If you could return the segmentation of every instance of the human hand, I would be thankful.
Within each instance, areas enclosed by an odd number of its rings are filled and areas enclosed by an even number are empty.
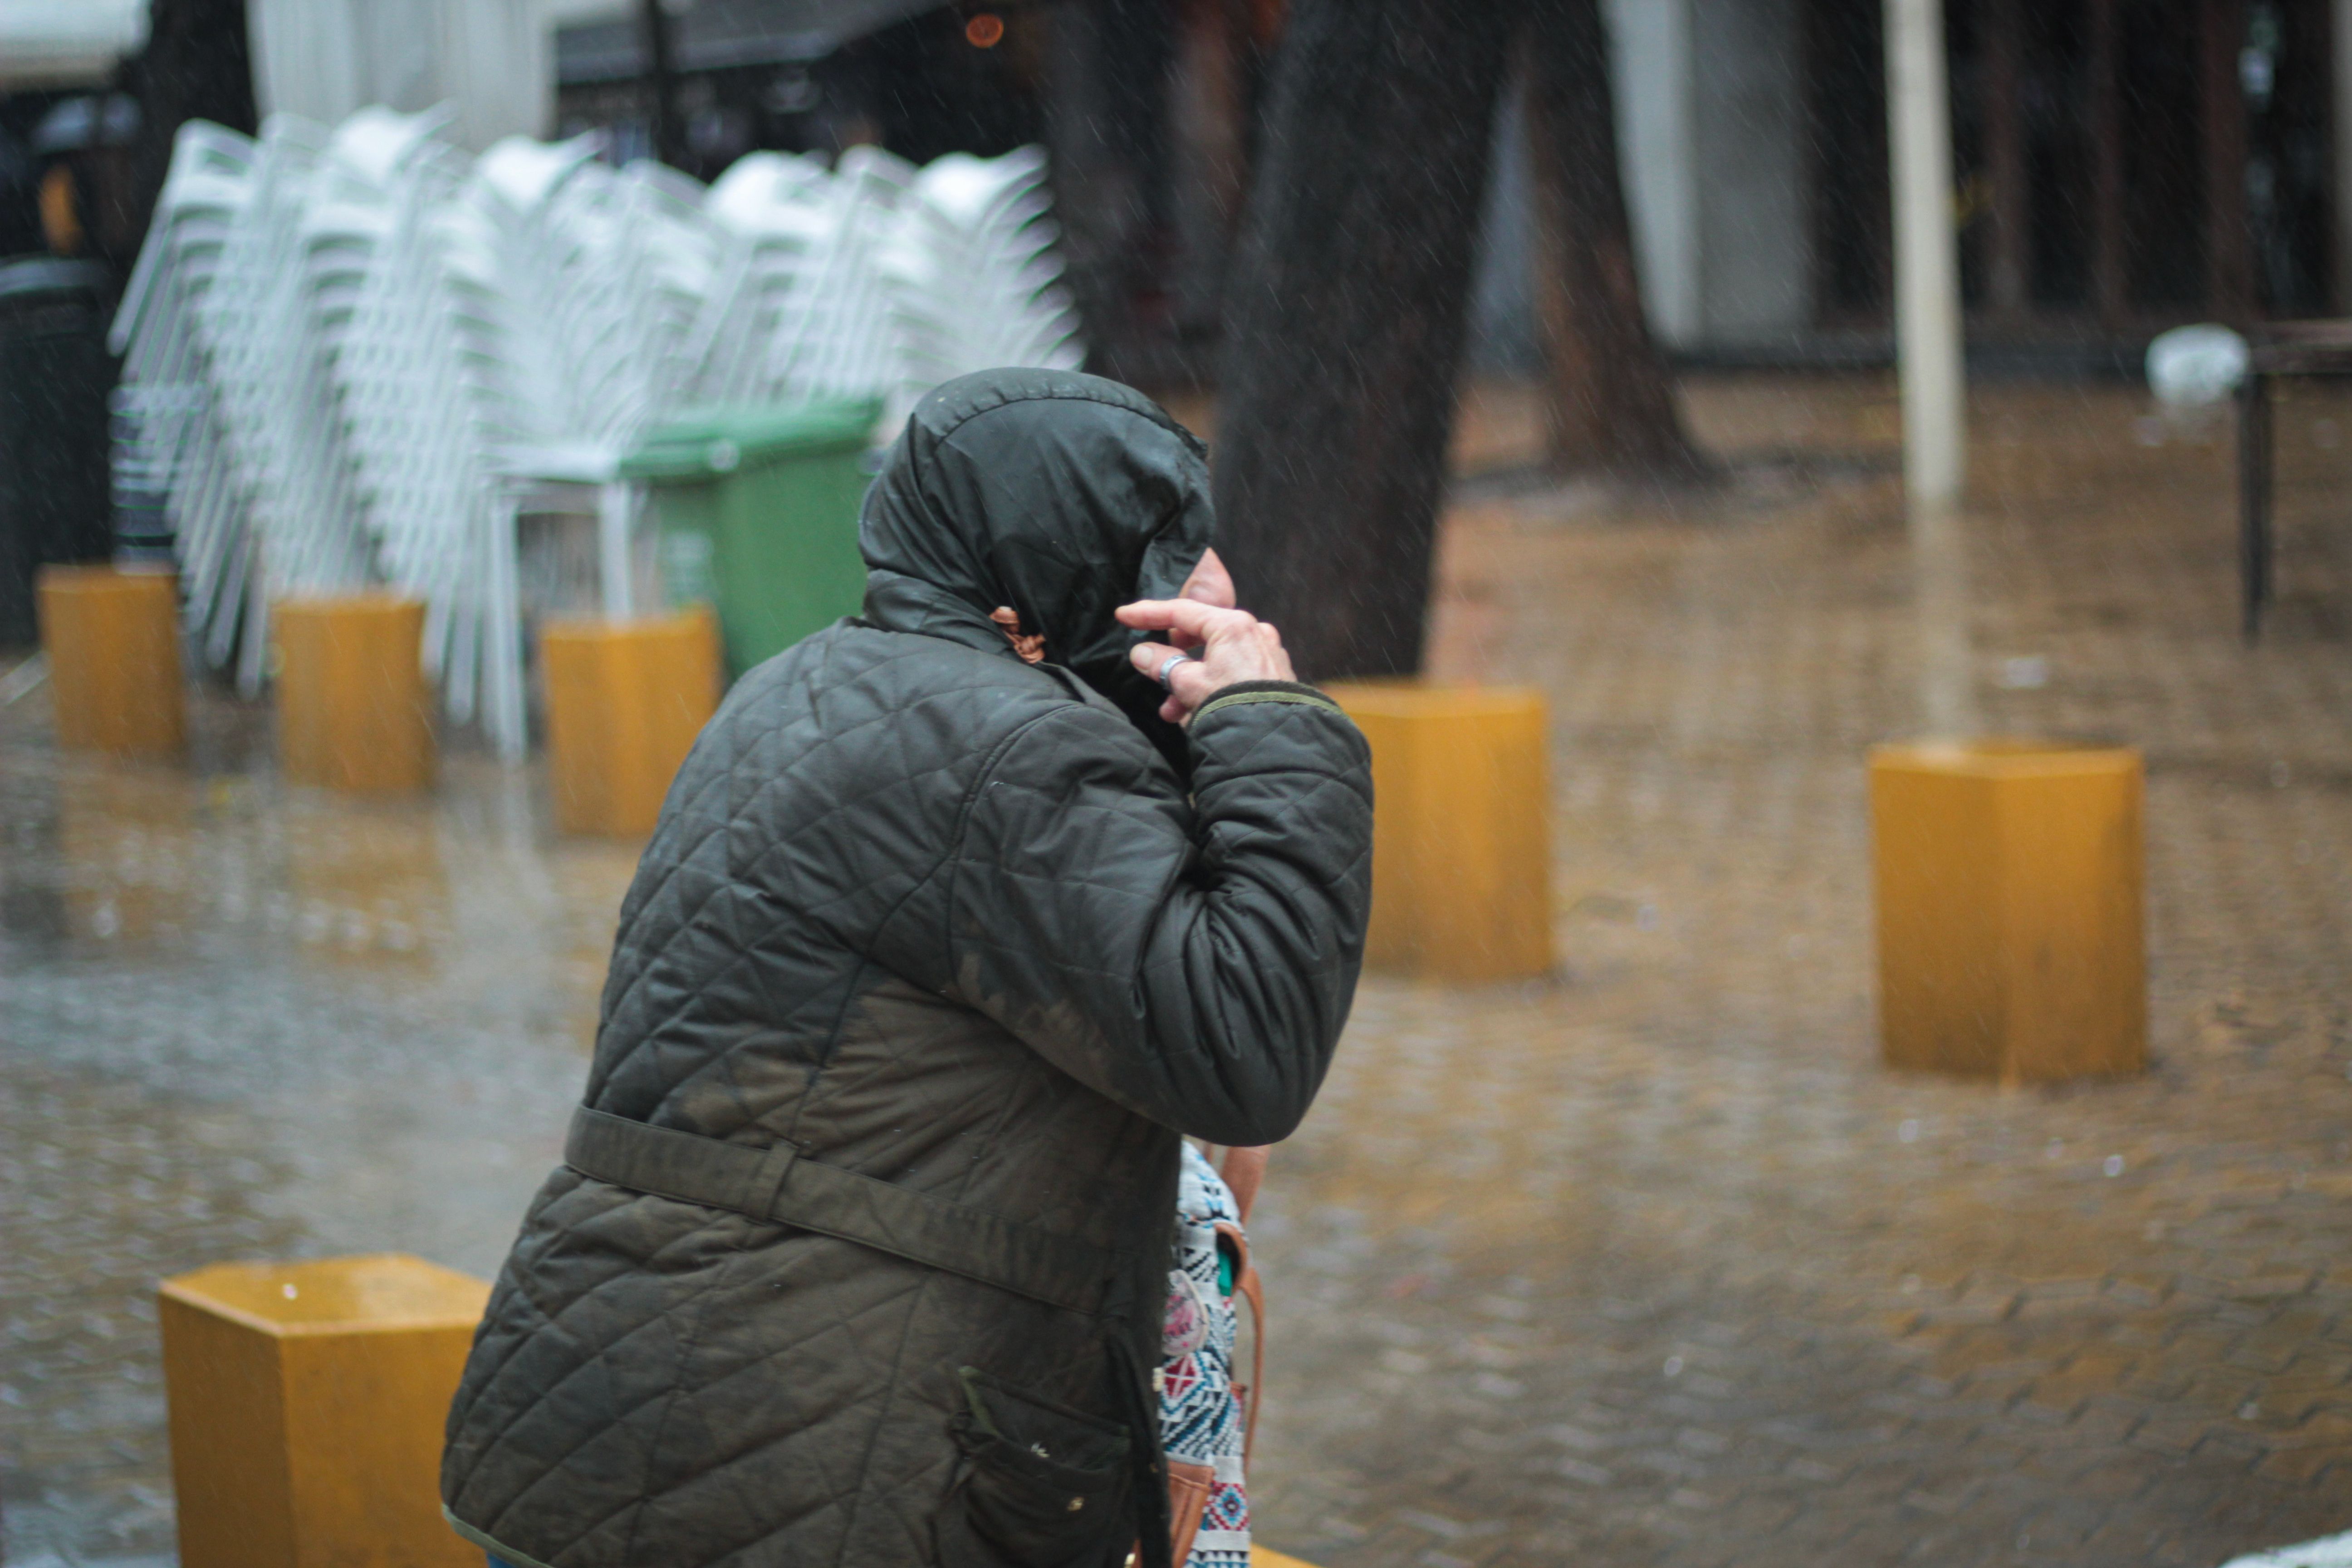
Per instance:
[[[1219,606],[1190,598],[1139,601],[1118,608],[1119,622],[1137,630],[1168,632],[1167,641],[1147,641],[1135,647],[1130,657],[1136,669],[1156,679],[1171,659],[1183,658],[1170,669],[1166,682],[1170,694],[1159,711],[1165,721],[1183,722],[1218,690],[1235,683],[1255,680],[1293,681],[1297,679],[1276,628],[1245,611]]]

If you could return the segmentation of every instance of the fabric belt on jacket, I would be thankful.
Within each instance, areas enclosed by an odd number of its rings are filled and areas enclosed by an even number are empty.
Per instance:
[[[788,1142],[762,1150],[580,1107],[573,1111],[563,1163],[583,1175],[621,1187],[832,1236],[1072,1311],[1100,1314],[1124,1268],[1120,1255],[961,1204],[933,1198],[897,1184],[809,1159]]]

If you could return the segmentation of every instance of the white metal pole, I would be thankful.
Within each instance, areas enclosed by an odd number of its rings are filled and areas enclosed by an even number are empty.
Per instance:
[[[599,486],[597,499],[600,584],[604,615],[608,620],[626,620],[635,615],[632,537],[635,496],[635,486],[628,480],[611,480]]]
[[[1895,250],[1896,323],[1906,489],[1913,501],[1948,506],[1960,499],[1966,474],[1964,384],[1956,226],[1954,222],[1949,121],[1941,0],[1885,0]]]
[[[1911,527],[1920,637],[1921,719],[1931,735],[1963,736],[1979,730],[1969,628],[1968,557],[1960,508],[1966,484],[1965,379],[1942,0],[1885,0],[1895,231],[1897,353],[1906,504]]]

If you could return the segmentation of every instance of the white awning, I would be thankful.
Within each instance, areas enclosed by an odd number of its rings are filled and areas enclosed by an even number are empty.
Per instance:
[[[100,85],[106,80],[121,58],[144,46],[148,19],[148,0],[0,0],[0,89]]]
[[[257,104],[264,115],[285,110],[332,126],[363,106],[381,105],[406,113],[448,104],[453,115],[451,140],[478,153],[507,135],[543,136],[552,130],[553,92],[552,40],[541,0],[248,0],[247,10]]]

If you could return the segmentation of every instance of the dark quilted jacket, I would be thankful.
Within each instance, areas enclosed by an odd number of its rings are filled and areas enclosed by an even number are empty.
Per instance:
[[[950,384],[920,405],[867,500],[860,537],[871,572],[866,614],[807,639],[740,681],[684,764],[623,909],[585,1102],[615,1117],[846,1169],[1108,1259],[1098,1310],[1076,1310],[847,1239],[555,1170],[532,1204],[492,1300],[450,1416],[443,1497],[460,1531],[514,1563],[555,1567],[1111,1568],[1142,1535],[1147,1561],[1165,1560],[1150,1396],[1181,1133],[1241,1145],[1283,1138],[1309,1107],[1342,1026],[1357,975],[1368,895],[1370,807],[1367,749],[1349,721],[1309,689],[1275,682],[1227,689],[1180,732],[1151,717],[1160,692],[1127,668],[1117,603],[1172,594],[1209,541],[1204,468],[1197,443],[1132,391],[1076,374],[1002,372]],[[1047,637],[1047,665],[1023,664],[985,615],[1003,603]]]

